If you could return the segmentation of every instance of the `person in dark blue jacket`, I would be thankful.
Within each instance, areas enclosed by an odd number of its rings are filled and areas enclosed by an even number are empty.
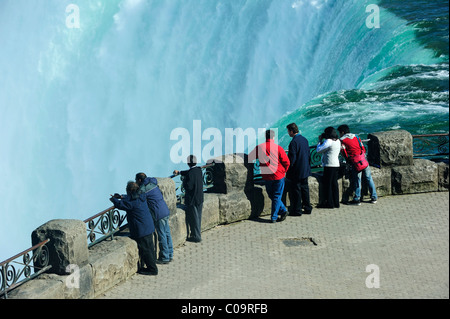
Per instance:
[[[292,123],[287,126],[288,133],[292,140],[289,146],[288,157],[291,164],[286,174],[287,186],[289,192],[290,206],[290,215],[295,216],[301,216],[302,214],[311,214],[312,208],[310,201],[308,178],[311,174],[310,161],[310,150],[308,140],[303,136],[299,132],[298,126],[294,123]]]
[[[174,170],[173,174],[176,175],[182,174],[183,178],[183,184],[185,191],[186,221],[188,232],[188,236],[187,241],[198,243],[201,243],[201,233],[202,211],[204,199],[203,186],[203,176],[202,169],[197,166],[197,158],[193,155],[189,155],[187,159],[187,163],[189,167],[189,170],[182,171]]]
[[[169,222],[170,211],[165,201],[162,193],[158,186],[158,182],[156,178],[151,177],[147,177],[145,173],[138,173],[135,178],[136,182],[140,187],[139,194],[144,194],[146,197],[147,203],[153,218],[158,236],[159,246],[159,257],[156,262],[160,264],[166,264],[173,260],[173,246]]]
[[[127,195],[114,194],[110,199],[115,208],[126,211],[128,224],[131,236],[137,243],[140,259],[139,273],[147,275],[158,275],[158,270],[156,264],[154,245],[152,237],[155,230],[153,220],[148,207],[146,198],[144,194],[138,194],[139,186],[134,182],[129,181],[127,185]],[[144,263],[147,267],[142,267]]]

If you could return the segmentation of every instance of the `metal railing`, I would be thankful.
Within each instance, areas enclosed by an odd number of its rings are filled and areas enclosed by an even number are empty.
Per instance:
[[[42,242],[8,259],[0,263],[0,297],[6,299],[8,296],[8,292],[18,287],[28,281],[38,276],[52,267],[49,263],[49,253],[46,244],[51,240],[47,239]],[[19,267],[15,268],[17,264]],[[30,255],[32,253],[32,258]]]
[[[104,240],[109,238],[113,239],[115,234],[125,227],[124,221],[126,220],[126,213],[120,211],[113,206],[83,221],[85,223],[87,223],[87,231],[88,247],[91,247],[96,244]],[[97,235],[101,235],[98,239]]]
[[[431,158],[429,159],[448,158],[449,154],[449,134],[447,133],[445,134],[433,134],[413,135],[413,156],[416,158]]]

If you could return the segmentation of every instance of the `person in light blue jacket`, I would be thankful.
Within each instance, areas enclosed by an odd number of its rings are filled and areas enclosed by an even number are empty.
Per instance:
[[[339,199],[338,174],[340,165],[339,156],[341,148],[341,144],[336,130],[332,127],[327,127],[324,132],[324,133],[319,136],[319,143],[317,146],[317,153],[322,154],[322,165],[324,169],[323,174],[323,203],[318,206],[322,208],[340,208]]]

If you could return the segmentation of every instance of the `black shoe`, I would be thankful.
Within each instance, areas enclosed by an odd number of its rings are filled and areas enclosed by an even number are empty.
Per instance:
[[[157,259],[156,262],[158,264],[167,264],[172,260],[169,260]]]
[[[149,269],[145,268],[138,270],[138,272],[136,273],[143,275],[155,276],[158,275],[158,272],[150,271]]]
[[[302,213],[300,212],[292,212],[294,213],[289,213],[289,216],[302,216]]]
[[[186,239],[187,241],[196,243],[200,243],[201,241],[201,239],[193,238],[194,237],[190,237]]]
[[[289,214],[286,210],[285,212],[281,213],[280,216],[280,218],[276,221],[280,222],[284,221]]]

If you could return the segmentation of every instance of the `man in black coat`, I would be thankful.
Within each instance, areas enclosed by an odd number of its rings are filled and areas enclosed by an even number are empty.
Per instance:
[[[309,187],[308,182],[308,177],[311,176],[310,159],[310,150],[308,140],[303,136],[299,132],[298,126],[294,123],[292,123],[287,126],[288,133],[292,140],[289,146],[288,157],[291,164],[286,175],[287,187],[289,192],[290,206],[290,215],[297,216],[301,216],[302,214],[311,214],[312,208],[310,201]]]
[[[202,169],[196,165],[198,161],[194,155],[190,155],[187,160],[188,165],[191,169],[184,171],[179,171],[175,170],[172,174],[176,175],[181,174],[183,177],[183,186],[185,190],[186,221],[188,228],[188,236],[187,240],[193,242],[201,242],[201,229],[202,209],[204,200],[203,185],[203,178]]]

